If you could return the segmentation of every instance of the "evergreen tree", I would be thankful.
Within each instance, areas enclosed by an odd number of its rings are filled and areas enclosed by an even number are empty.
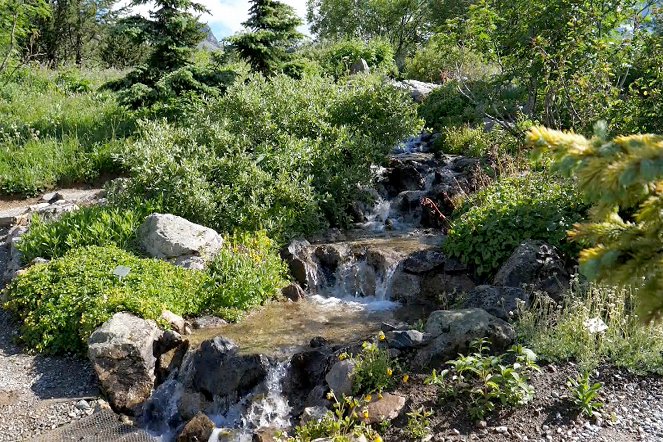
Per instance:
[[[593,205],[590,222],[576,225],[570,233],[571,238],[592,245],[580,253],[581,271],[589,278],[616,284],[630,284],[638,289],[640,313],[644,320],[660,318],[663,313],[663,136],[653,135],[622,136],[609,140],[605,123],[599,123],[595,129],[595,136],[589,139],[577,134],[557,131],[536,127],[530,131],[528,137],[530,144],[538,148],[539,154],[552,150],[555,167],[564,174],[577,176],[579,188]]]
[[[297,16],[293,8],[276,0],[250,0],[252,4],[249,11],[249,18],[243,25],[247,31],[229,38],[230,48],[236,51],[240,56],[248,61],[254,70],[267,74],[274,73],[288,59],[287,48],[303,37],[296,29],[303,21]]]

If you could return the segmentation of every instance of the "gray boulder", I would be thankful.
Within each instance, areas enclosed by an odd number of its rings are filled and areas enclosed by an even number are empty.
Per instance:
[[[476,308],[455,310],[441,310],[433,312],[428,319],[424,331],[432,337],[431,341],[417,353],[414,361],[417,366],[422,367],[433,364],[438,365],[457,356],[459,353],[466,352],[472,340],[480,338],[488,338],[492,344],[492,348],[503,349],[512,343],[516,335],[512,326],[482,309]]]
[[[425,334],[417,330],[397,330],[388,332],[386,336],[389,347],[401,350],[406,350],[423,346],[426,342],[427,338]]]
[[[415,80],[405,80],[401,82],[395,82],[393,83],[396,87],[407,90],[411,95],[413,100],[419,103],[423,102],[428,95],[435,89],[440,87],[441,85],[432,83],[428,83]]]
[[[298,301],[302,300],[306,298],[306,292],[302,289],[300,285],[296,283],[292,283],[285,287],[283,287],[281,291],[284,297],[292,301]]]
[[[498,271],[494,279],[494,286],[517,287],[527,286],[535,290],[544,291],[554,299],[559,300],[569,288],[570,276],[566,269],[557,249],[541,241],[528,240],[520,245]]]
[[[162,259],[175,259],[177,263],[189,262],[182,257],[201,257],[207,259],[211,259],[220,251],[223,241],[222,237],[214,230],[191,222],[183,218],[170,214],[160,214],[156,213],[147,217],[138,230],[138,237],[141,245],[150,256]]]
[[[370,68],[367,62],[362,58],[358,60],[350,66],[350,74],[354,75],[357,74],[366,73],[370,73]]]
[[[270,364],[268,359],[263,355],[256,354],[252,355],[245,355],[239,354],[237,345],[228,339],[219,336],[210,340],[204,341],[183,366],[181,374],[184,386],[194,391],[200,392],[207,397],[236,398],[254,388],[264,380]]]
[[[160,337],[162,333],[154,322],[145,320],[127,313],[117,313],[91,334],[88,343],[88,355],[96,372],[102,387],[114,409],[131,414],[136,413],[140,407],[149,397],[154,386],[156,358],[154,354],[154,344]]]
[[[339,399],[343,397],[343,395],[349,395],[352,393],[352,389],[354,378],[355,363],[348,359],[336,362],[326,376],[325,379],[329,387]]]
[[[521,288],[513,287],[498,287],[486,285],[481,285],[468,293],[463,305],[466,308],[480,308],[497,317],[506,321],[512,320],[518,316],[520,308],[529,306],[530,302],[530,294]]]

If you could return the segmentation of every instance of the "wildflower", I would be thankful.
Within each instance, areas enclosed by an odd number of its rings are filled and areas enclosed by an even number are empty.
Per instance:
[[[347,353],[344,353],[340,354],[338,358],[339,358],[340,361],[342,361],[346,359],[347,359],[348,356]]]
[[[409,375],[407,374],[405,374],[402,379],[403,383],[407,383],[409,380]]]
[[[386,372],[388,376],[392,376],[393,374],[393,370],[391,368],[387,368]]]
[[[382,399],[383,397],[384,396],[380,393],[378,393],[377,397],[379,398],[377,399]]]
[[[383,331],[380,331],[378,335],[378,339],[381,341],[383,341],[387,338],[386,337]]]
[[[362,414],[362,415],[364,419],[368,419],[369,418],[369,414],[368,409],[363,409]]]
[[[328,392],[326,396],[328,400],[333,400],[334,396],[335,395],[331,392]]]
[[[372,398],[373,397],[369,394],[365,396],[365,400],[366,402],[370,402]]]
[[[373,442],[383,442],[383,440],[380,435],[376,435],[373,440]]]

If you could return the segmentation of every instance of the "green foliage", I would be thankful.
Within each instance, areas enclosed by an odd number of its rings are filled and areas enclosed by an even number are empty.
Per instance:
[[[589,372],[584,372],[583,374],[575,378],[568,378],[567,385],[571,394],[571,400],[581,413],[588,417],[592,417],[596,411],[603,407],[604,404],[598,400],[602,386],[602,384],[597,382],[591,385],[589,377]]]
[[[520,141],[515,137],[500,127],[496,127],[487,132],[481,127],[474,127],[465,125],[458,127],[452,126],[443,128],[441,136],[435,143],[435,150],[450,154],[455,154],[476,157],[485,157],[490,154],[496,154],[502,152],[513,154],[517,154],[521,146]]]
[[[202,272],[195,272],[176,267],[163,261],[138,258],[113,246],[105,247],[91,246],[70,251],[61,258],[48,263],[35,265],[24,274],[16,278],[5,290],[7,300],[5,307],[21,320],[21,340],[33,350],[50,353],[79,352],[86,350],[87,340],[92,331],[116,312],[128,311],[142,317],[157,320],[165,308],[179,315],[194,314],[201,310],[204,297],[200,296],[208,276]],[[130,274],[121,279],[113,275],[113,271],[119,264],[131,268]]]
[[[353,64],[363,58],[372,70],[385,74],[393,75],[398,71],[394,59],[394,50],[388,41],[379,38],[375,38],[367,42],[357,39],[342,40],[327,44],[323,44],[310,50],[310,57],[318,61],[324,74],[338,78],[350,74],[350,68]]]
[[[361,400],[353,397],[345,397],[340,400],[332,393],[328,393],[328,398],[334,402],[333,407],[333,411],[329,411],[321,420],[312,419],[305,424],[295,427],[294,432],[294,437],[279,438],[288,442],[311,442],[320,438],[329,438],[335,442],[350,442],[356,438],[363,436],[374,442],[378,442],[382,440],[378,433],[374,430],[362,420],[364,411],[360,409],[369,402],[365,399]]]
[[[497,270],[500,266],[523,241],[530,239],[541,240],[560,248],[573,257],[578,246],[566,242],[566,232],[575,223],[582,219],[586,210],[586,206],[578,195],[572,182],[558,179],[549,173],[543,172],[533,172],[523,176],[502,179],[469,197],[460,208],[455,211],[447,239],[444,244],[444,249],[449,255],[460,259],[464,262],[475,266],[478,274],[487,275]]]
[[[267,75],[275,73],[290,58],[286,50],[303,37],[296,29],[303,23],[292,7],[288,5],[275,0],[250,0],[249,19],[242,25],[248,30],[229,38],[230,48],[235,51],[252,66],[253,70]]]
[[[465,124],[476,124],[482,121],[475,105],[459,91],[460,84],[455,81],[449,81],[440,87],[434,90],[425,100],[419,108],[419,115],[426,121],[426,127],[438,132],[442,131],[446,127],[461,126]]]
[[[208,310],[218,314],[225,310],[215,311],[217,306],[227,309],[247,310],[260,305],[278,294],[277,289],[286,285],[286,267],[277,252],[276,246],[263,231],[252,235],[244,234],[226,238],[224,246],[219,254],[209,265],[208,270],[211,285],[207,297]]]
[[[660,325],[654,324],[643,326],[637,314],[638,298],[634,290],[595,285],[591,284],[587,287],[576,287],[567,297],[567,301],[561,306],[542,300],[523,313],[518,323],[518,335],[544,359],[554,362],[573,360],[584,370],[592,370],[605,362],[638,374],[654,373],[659,374],[663,373],[663,329]],[[591,323],[600,323],[600,319],[607,328],[600,332],[591,328]]]
[[[471,342],[471,349],[475,352],[467,356],[459,355],[458,359],[447,362],[452,368],[442,370],[439,374],[435,371],[425,380],[426,384],[438,386],[443,397],[460,396],[468,401],[470,416],[476,420],[483,419],[486,414],[492,412],[497,404],[504,406],[515,406],[527,404],[534,398],[534,389],[529,384],[529,374],[534,371],[539,371],[536,361],[536,354],[530,349],[515,344],[506,354],[493,356],[489,355],[489,342],[485,339],[479,339]]]
[[[422,407],[407,413],[408,419],[405,429],[406,434],[413,439],[418,440],[422,440],[431,434],[430,422],[430,418],[433,414],[432,410],[427,410]]]
[[[35,27],[34,23],[39,19],[48,16],[50,12],[47,2],[43,0],[2,0],[0,3],[0,74],[2,74],[20,57],[21,53],[27,45],[27,37],[34,31]]]
[[[414,106],[404,92],[384,85],[379,78],[365,76],[338,83],[326,78],[306,77],[299,81],[279,74],[268,81],[260,76],[252,77],[247,84],[236,84],[222,97],[201,108],[179,128],[158,123],[145,123],[141,141],[128,146],[121,157],[132,178],[127,191],[111,192],[110,199],[117,201],[130,197],[161,198],[165,210],[224,232],[267,230],[272,237],[280,240],[294,235],[312,233],[329,224],[344,225],[349,219],[345,209],[357,197],[359,185],[369,183],[371,178],[370,166],[381,162],[394,145],[419,127]]]
[[[530,144],[536,147],[539,153],[551,151],[556,169],[565,174],[577,177],[579,188],[587,200],[593,205],[589,222],[575,226],[571,235],[575,240],[584,241],[592,246],[580,252],[580,269],[588,278],[615,284],[629,284],[640,288],[639,293],[642,319],[649,320],[659,317],[663,309],[663,258],[661,232],[663,227],[661,213],[663,206],[663,136],[643,135],[624,136],[609,140],[604,122],[595,126],[595,135],[591,140],[576,134],[549,130],[539,127],[533,128],[528,137]]]
[[[31,262],[34,258],[39,257],[50,259],[61,257],[71,250],[81,247],[111,245],[127,250],[136,249],[135,238],[136,231],[147,215],[159,211],[155,206],[135,204],[134,208],[125,210],[104,206],[98,206],[86,207],[76,211],[64,214],[60,219],[50,222],[43,221],[37,216],[33,217],[29,231],[21,237],[18,247],[22,254],[25,263]]]
[[[365,341],[362,345],[362,350],[359,354],[351,356],[351,360],[355,363],[353,383],[353,394],[357,395],[361,394],[380,393],[384,390],[395,384],[395,376],[399,369],[397,364],[390,355],[387,348],[381,348],[378,343]],[[385,339],[381,332],[378,336],[378,341]],[[347,357],[347,354],[342,354],[343,358]]]

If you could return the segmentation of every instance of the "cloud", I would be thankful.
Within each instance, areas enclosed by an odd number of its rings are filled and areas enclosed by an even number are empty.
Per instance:
[[[234,34],[242,29],[241,23],[247,20],[248,14],[249,4],[248,0],[197,0],[207,8],[211,13],[201,16],[201,21],[208,23],[217,37],[222,38]],[[294,7],[299,17],[305,20],[306,10],[306,0],[281,0],[282,2]],[[133,10],[145,15],[150,11],[150,6],[141,6]],[[302,26],[299,31],[308,34],[308,27]]]

